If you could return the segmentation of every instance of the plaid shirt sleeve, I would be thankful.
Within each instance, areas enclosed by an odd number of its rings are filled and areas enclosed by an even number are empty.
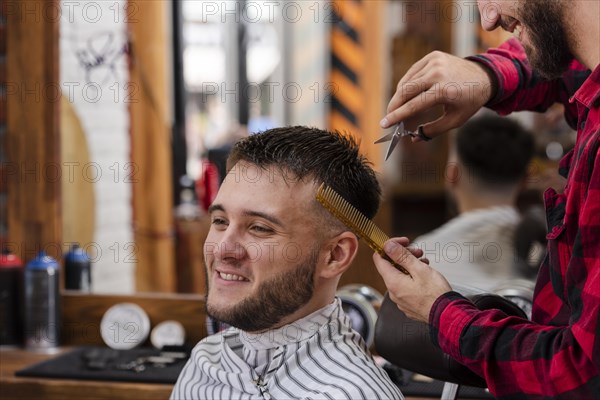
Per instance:
[[[515,38],[511,38],[497,48],[490,49],[485,53],[466,58],[478,62],[488,67],[496,77],[498,84],[498,89],[494,97],[487,105],[502,115],[506,115],[512,112],[525,110],[542,112],[547,110],[551,105],[558,101],[565,105],[565,115],[567,123],[576,130],[576,122],[577,110],[575,105],[570,104],[568,100],[588,77],[590,72],[582,65],[575,61],[561,79],[549,81],[542,79],[531,67],[526,57],[525,51],[519,41]]]
[[[432,308],[429,319],[432,340],[444,351],[485,378],[491,392],[499,399],[547,398],[574,399],[600,399],[600,124],[600,65],[593,73],[574,63],[564,77],[565,82],[538,80],[530,69],[512,40],[501,49],[480,55],[498,76],[501,89],[488,106],[503,113],[518,109],[543,110],[556,101],[568,101],[566,109],[578,131],[575,148],[560,161],[559,172],[568,178],[564,194],[550,189],[544,194],[548,226],[548,255],[541,266],[537,280],[531,321],[508,316],[497,310],[480,311],[469,301],[456,292],[450,292],[437,299]],[[578,88],[574,83],[583,78],[587,78]]]

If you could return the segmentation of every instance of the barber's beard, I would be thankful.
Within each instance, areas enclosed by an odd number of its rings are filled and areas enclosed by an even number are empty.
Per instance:
[[[547,79],[559,78],[568,68],[574,57],[571,51],[565,28],[564,9],[567,5],[562,1],[553,0],[549,1],[529,0],[524,0],[520,17],[529,37],[531,43],[523,44],[531,66],[543,77]]]
[[[253,295],[228,308],[216,308],[207,302],[207,314],[211,317],[247,332],[258,332],[274,327],[284,318],[293,313],[309,302],[314,292],[314,276],[317,260],[317,251],[312,251],[308,258],[299,264],[290,272],[281,273],[268,280],[261,283]]]

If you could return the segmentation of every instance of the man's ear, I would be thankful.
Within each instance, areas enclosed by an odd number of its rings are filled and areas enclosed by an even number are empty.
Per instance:
[[[328,279],[339,276],[349,268],[357,253],[358,249],[358,239],[354,233],[347,231],[345,231],[331,239],[325,248],[326,254],[326,261],[324,265],[322,265],[318,273],[320,277]]]
[[[447,189],[453,189],[459,185],[460,179],[465,179],[461,175],[461,173],[466,172],[461,170],[461,166],[455,161],[451,162],[448,162],[446,166],[445,175],[446,180],[445,181],[445,185]]]

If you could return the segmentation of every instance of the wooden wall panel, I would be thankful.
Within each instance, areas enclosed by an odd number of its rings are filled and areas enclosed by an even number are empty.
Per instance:
[[[129,1],[129,7],[135,11],[135,19],[128,21],[131,41],[130,56],[131,104],[130,108],[132,153],[131,158],[136,168],[136,181],[132,183],[134,236],[137,247],[136,290],[144,292],[174,292],[176,288],[175,269],[171,150],[170,92],[168,88],[168,72],[169,46],[166,25],[168,2],[158,1]]]
[[[55,174],[60,172],[59,109],[60,96],[56,96],[55,90],[59,87],[58,47],[59,19],[48,17],[44,10],[58,8],[59,0],[37,1],[11,2],[6,13],[6,48],[7,52],[6,67],[7,84],[6,89],[7,119],[7,161],[3,170],[5,174],[8,194],[7,206],[8,212],[8,244],[25,262],[34,257],[37,250],[44,249],[54,257],[59,257],[61,250],[61,180]]]
[[[151,294],[131,296],[119,295],[83,295],[76,292],[66,291],[62,297],[62,345],[99,345],[103,344],[100,332],[100,323],[105,312],[111,307],[119,303],[133,303],[138,305],[148,314],[152,328],[166,320],[175,320],[182,324],[186,332],[186,343],[194,344],[207,335],[205,322],[206,318],[204,296],[198,295],[187,295]]]

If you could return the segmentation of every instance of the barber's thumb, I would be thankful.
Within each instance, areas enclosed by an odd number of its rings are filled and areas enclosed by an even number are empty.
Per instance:
[[[387,241],[384,245],[384,250],[389,257],[394,261],[400,264],[404,263],[411,254],[410,251],[403,246],[392,239]]]

